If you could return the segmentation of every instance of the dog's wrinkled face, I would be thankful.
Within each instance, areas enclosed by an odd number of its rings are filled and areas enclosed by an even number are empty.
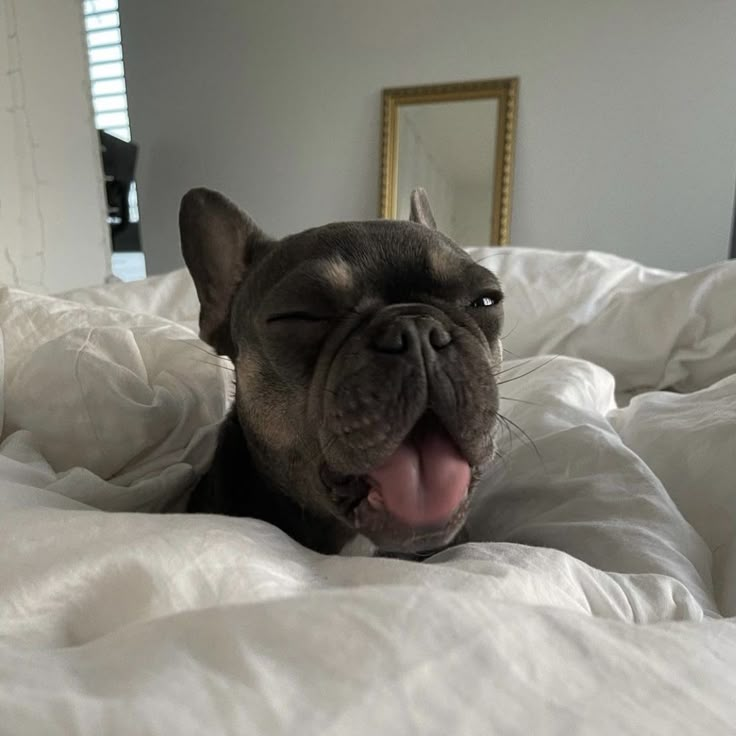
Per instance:
[[[495,377],[500,365],[501,291],[497,278],[436,230],[416,222],[378,221],[329,225],[270,242],[247,217],[218,194],[197,189],[184,198],[181,217],[184,252],[202,302],[201,335],[219,351],[233,357],[237,380],[236,402],[239,419],[259,471],[278,488],[311,510],[336,517],[342,524],[370,538],[382,551],[419,552],[448,544],[463,525],[474,484],[495,453],[493,439],[498,401]],[[425,200],[418,194],[412,204],[416,218],[433,226]]]

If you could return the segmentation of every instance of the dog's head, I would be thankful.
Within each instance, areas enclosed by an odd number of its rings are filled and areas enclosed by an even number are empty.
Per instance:
[[[249,217],[221,195],[201,188],[186,193],[180,209],[181,247],[201,301],[200,334],[218,353],[231,357],[236,370],[236,412],[257,468],[274,486],[312,512],[336,518],[343,525],[370,538],[383,551],[419,552],[448,544],[464,524],[473,485],[493,457],[498,394],[495,377],[501,361],[502,292],[497,278],[436,229],[423,191],[412,194],[412,220],[334,223],[275,241],[262,233]]]

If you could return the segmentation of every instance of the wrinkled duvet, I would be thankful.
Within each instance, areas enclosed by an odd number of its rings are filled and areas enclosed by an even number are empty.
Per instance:
[[[472,542],[438,554],[423,564],[353,555],[326,557],[304,549],[268,524],[251,520],[180,514],[186,494],[212,455],[217,427],[233,391],[229,362],[211,355],[196,337],[197,300],[186,272],[50,297],[0,289],[0,733],[6,734],[607,734],[736,734],[736,263],[723,263],[689,274],[653,270],[609,255],[508,248],[470,251],[501,277],[507,295],[502,415],[498,438],[501,456],[476,495],[470,523]]]

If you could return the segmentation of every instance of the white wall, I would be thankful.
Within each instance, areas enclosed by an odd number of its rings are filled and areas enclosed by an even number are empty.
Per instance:
[[[81,5],[80,0],[0,0],[0,281],[36,291],[52,292],[103,282],[110,271],[110,250],[99,151],[93,123]]]
[[[179,265],[176,218],[179,197],[187,187],[204,184],[222,189],[246,207],[265,228],[279,235],[330,220],[374,217],[378,208],[380,93],[382,87],[519,75],[521,79],[512,243],[565,249],[590,247],[609,250],[659,266],[685,269],[726,257],[736,174],[736,6],[732,0],[555,0],[331,0],[248,2],[233,0],[124,0],[121,11],[133,136],[141,145],[139,172],[144,245],[152,272]]]

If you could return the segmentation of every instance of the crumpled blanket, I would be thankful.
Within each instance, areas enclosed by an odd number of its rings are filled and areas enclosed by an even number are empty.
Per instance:
[[[501,388],[500,458],[477,492],[470,520],[471,543],[444,551],[422,564],[358,556],[322,556],[301,547],[275,528],[256,520],[176,514],[213,452],[217,426],[232,393],[232,366],[211,354],[193,333],[197,302],[183,271],[143,282],[45,297],[0,290],[0,540],[0,732],[29,734],[78,733],[388,734],[427,733],[732,733],[736,717],[736,291],[736,264],[718,264],[689,275],[658,271],[603,254],[564,254],[515,248],[472,250],[500,275],[507,295],[506,360]]]

